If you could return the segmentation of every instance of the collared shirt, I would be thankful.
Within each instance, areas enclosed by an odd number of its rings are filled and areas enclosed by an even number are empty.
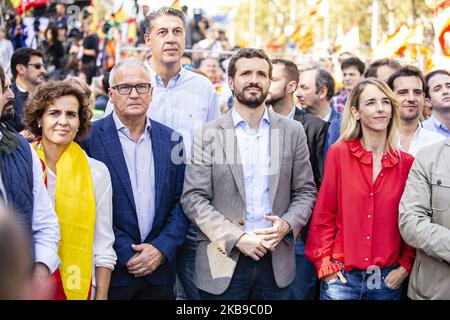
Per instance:
[[[147,117],[146,122],[145,129],[138,141],[135,141],[131,136],[129,131],[114,112],[113,117],[118,133],[131,183],[138,221],[139,228],[142,242],[148,235],[152,228],[155,215],[155,172],[151,138],[150,134],[151,126],[150,121]]]
[[[265,215],[271,215],[272,211],[269,195],[269,188],[270,142],[270,130],[268,112],[266,108],[257,131],[251,129],[248,123],[241,117],[234,107],[232,111],[232,116],[237,138],[242,165],[244,178],[245,190],[246,212],[244,230],[246,232],[267,228],[272,226],[271,222],[265,219]]]
[[[400,150],[407,152],[415,157],[418,151],[424,147],[440,141],[445,139],[445,137],[435,132],[433,132],[423,128],[423,124],[419,124],[418,128],[416,130],[410,143],[409,151],[404,150],[400,142]]]
[[[51,201],[44,183],[44,174],[42,168],[41,162],[33,147],[30,144],[30,148],[32,156],[33,168],[33,208],[32,229],[36,263],[40,262],[46,265],[52,274],[59,266],[60,262],[58,255],[58,249],[60,237],[60,234],[58,218]]]
[[[430,118],[423,122],[423,128],[433,132],[435,132],[447,138],[450,137],[450,129],[445,127],[445,125],[440,122],[433,114]]]
[[[331,108],[329,112],[322,120],[326,122],[331,122],[330,119],[332,114],[332,110]]]
[[[148,112],[148,116],[152,119],[161,123],[173,129],[182,134],[187,155],[189,156],[195,128],[220,116],[220,112],[218,95],[210,81],[205,77],[188,70],[181,68],[179,73],[173,77],[165,88],[162,77],[151,69],[151,82],[153,86],[153,94],[151,103]],[[105,112],[105,116],[111,113],[113,109],[113,105],[109,102]]]
[[[288,113],[287,118],[288,118],[293,120],[295,115],[296,107],[297,106],[293,105],[291,110],[289,114]]]
[[[338,95],[332,97],[331,102],[331,106],[335,111],[339,113],[343,113],[345,108],[345,106],[348,96],[347,92],[344,88]]]
[[[87,158],[94,188],[95,202],[96,207],[95,214],[94,241],[93,245],[92,270],[92,282],[95,287],[96,283],[95,270],[96,267],[104,267],[113,270],[116,263],[117,257],[113,247],[115,238],[113,230],[112,215],[112,187],[110,175],[108,169],[105,164],[92,158]],[[56,182],[57,176],[47,165],[47,190],[53,204],[55,202]]]
[[[338,143],[330,147],[325,164],[325,174],[313,213],[304,255],[315,265],[319,279],[336,272],[344,267],[347,272],[353,269],[366,270],[369,266],[388,267],[398,263],[411,272],[415,250],[403,241],[399,230],[398,221],[399,204],[406,182],[410,168],[414,160],[412,156],[403,152],[399,154],[392,150],[384,155],[381,160],[382,169],[373,183],[373,157],[372,152],[365,150],[359,140],[352,140]]]
[[[31,223],[32,235],[27,235],[31,237],[34,245],[35,257],[35,263],[42,263],[48,267],[51,274],[59,267],[60,261],[58,255],[58,249],[60,237],[60,232],[58,219],[52,203],[44,183],[44,174],[42,168],[41,162],[30,143],[30,147],[32,158],[33,186],[33,215]],[[8,203],[6,191],[2,181],[1,182],[5,203]],[[0,132],[0,141],[3,136]]]

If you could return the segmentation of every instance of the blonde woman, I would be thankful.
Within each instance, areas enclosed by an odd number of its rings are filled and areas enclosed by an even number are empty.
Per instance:
[[[25,125],[37,138],[32,144],[41,160],[45,175],[44,180],[49,194],[54,203],[60,226],[61,238],[58,251],[61,261],[60,269],[56,271],[55,278],[57,283],[55,299],[83,300],[90,299],[107,299],[111,273],[116,262],[116,256],[113,246],[115,240],[112,225],[112,189],[109,171],[104,164],[87,156],[76,141],[88,135],[91,127],[90,119],[91,115],[85,94],[75,82],[67,81],[52,81],[39,85],[35,93],[29,98],[25,110]]]
[[[373,78],[367,78],[358,83],[352,91],[345,109],[341,129],[341,136],[337,143],[330,148],[326,159],[324,177],[314,210],[305,251],[305,255],[314,264],[321,283],[320,296],[321,300],[394,300],[401,298],[401,285],[411,270],[415,252],[413,248],[406,245],[401,237],[398,226],[398,206],[414,158],[398,149],[398,140],[399,106],[392,92],[383,81]]]

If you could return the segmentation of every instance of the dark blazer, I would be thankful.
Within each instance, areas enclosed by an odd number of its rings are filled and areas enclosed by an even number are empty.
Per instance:
[[[193,281],[199,289],[216,295],[221,294],[229,287],[241,252],[235,247],[236,242],[245,232],[244,222],[246,214],[245,180],[237,138],[231,111],[220,118],[209,122],[196,130],[191,156],[191,162],[187,165],[183,196],[181,201],[187,217],[199,227]],[[317,193],[309,160],[306,138],[303,127],[296,122],[279,115],[269,110],[270,142],[269,191],[269,199],[272,209],[272,214],[279,216],[290,224],[293,235],[297,236],[309,220],[316,198]],[[265,275],[274,278],[279,288],[287,287],[293,280],[296,274],[295,263],[295,243],[292,237],[285,237],[279,244],[271,256],[273,270],[273,275]]]
[[[155,170],[155,216],[152,230],[143,243],[151,244],[158,249],[166,256],[166,260],[150,275],[144,278],[148,283],[156,285],[167,285],[175,282],[175,254],[178,248],[184,241],[188,226],[188,221],[182,209],[180,202],[183,186],[185,165],[183,160],[178,164],[173,162],[171,158],[172,149],[179,150],[184,150],[181,135],[179,140],[171,141],[173,130],[151,119],[151,127],[150,132]],[[134,254],[130,244],[140,244],[141,240],[132,187],[118,134],[112,114],[97,121],[93,125],[91,136],[80,143],[89,156],[104,163],[110,171],[113,191],[113,226],[115,237],[114,247],[118,260],[111,278],[111,287],[120,287],[128,285],[133,278],[128,272],[125,266],[128,261]]]
[[[325,157],[329,147],[337,141],[340,135],[340,129],[342,117],[342,114],[334,110],[334,108],[331,108],[331,113],[330,118],[328,122],[329,123],[329,127],[327,135],[326,142],[324,150],[324,159]]]
[[[12,85],[12,90],[15,96],[14,101],[14,114],[12,118],[5,121],[6,126],[7,125],[8,129],[14,129],[17,133],[21,132],[24,128],[24,124],[22,122],[24,107],[28,97],[28,92],[21,92],[14,81]]]
[[[307,113],[306,111],[296,108],[294,116],[294,120],[301,122],[304,128],[307,139],[307,143],[310,155],[310,161],[314,176],[314,179],[317,189],[319,189],[322,181],[323,174],[324,154],[324,150],[326,142],[327,133],[329,124],[319,118]]]

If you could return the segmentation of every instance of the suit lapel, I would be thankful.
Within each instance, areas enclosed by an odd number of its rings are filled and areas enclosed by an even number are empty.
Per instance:
[[[221,131],[219,135],[220,142],[224,151],[226,159],[231,171],[235,181],[238,190],[245,204],[245,190],[244,177],[242,163],[240,154],[239,147],[233,122],[231,112],[228,112],[219,122],[219,127]]]
[[[159,126],[153,121],[151,121],[151,128],[150,133],[152,145],[152,149],[154,162],[155,182],[155,220],[160,204],[161,198],[167,166],[166,165],[171,158],[167,158],[167,150],[170,149],[169,146],[165,146],[163,137],[161,135],[161,130]]]
[[[281,120],[277,117],[274,116],[273,112],[269,111],[270,131],[270,155],[269,178],[269,194],[270,204],[273,209],[274,200],[278,187],[282,163],[282,159],[284,147],[284,127],[280,123]]]
[[[102,128],[104,132],[101,136],[100,142],[104,145],[104,149],[110,160],[113,166],[116,171],[120,181],[124,188],[129,199],[133,206],[134,210],[136,210],[136,208],[130,179],[119,138],[117,128],[116,128],[112,114],[110,114],[105,120],[105,122]]]

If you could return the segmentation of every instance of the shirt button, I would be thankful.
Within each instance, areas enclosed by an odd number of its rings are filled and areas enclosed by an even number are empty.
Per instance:
[[[367,258],[363,259],[367,262],[370,260]]]
[[[370,236],[366,236],[368,237],[365,239],[370,240]]]
[[[373,193],[370,193],[370,196],[373,196]]]
[[[368,216],[369,220],[371,217],[370,213]]]
[[[383,173],[380,174],[382,178],[384,175]]]
[[[239,219],[239,223],[242,227],[244,225],[244,221],[242,218],[240,221]]]

